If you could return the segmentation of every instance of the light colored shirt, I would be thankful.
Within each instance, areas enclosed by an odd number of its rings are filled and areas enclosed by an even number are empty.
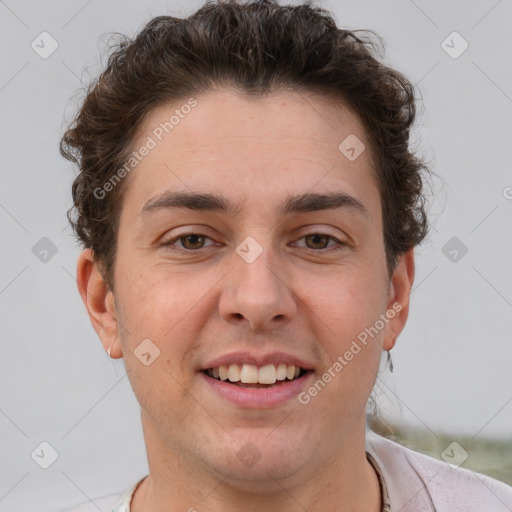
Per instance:
[[[512,512],[512,487],[486,476],[461,467],[455,467],[447,463],[409,449],[371,432],[366,432],[366,456],[376,471],[381,491],[382,503],[382,512]],[[131,486],[121,495],[113,495],[102,499],[101,510],[110,510],[105,505],[115,504],[110,512],[130,512],[131,499],[137,487],[147,477],[144,477]],[[100,502],[96,501],[68,511],[71,512],[97,512]]]

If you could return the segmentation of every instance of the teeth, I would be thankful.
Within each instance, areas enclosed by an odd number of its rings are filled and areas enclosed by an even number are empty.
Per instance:
[[[271,365],[266,365],[259,368],[258,377],[259,383],[266,384],[272,384],[276,382],[276,369],[274,365],[270,364]]]
[[[219,378],[223,381],[227,380],[228,376],[228,371],[229,367],[225,365],[219,367]]]
[[[277,381],[282,381],[286,379],[291,380],[298,377],[300,373],[300,368],[293,365],[287,365],[283,362],[278,365],[270,364],[260,367],[248,364],[238,365],[240,364],[223,365],[219,367],[209,369],[207,373],[212,377],[224,381],[248,383],[273,384]]]
[[[246,383],[258,383],[258,367],[253,365],[243,364],[240,374],[240,378],[241,382]]]
[[[277,380],[281,380],[279,381],[286,379],[287,373],[287,365],[283,363],[282,363],[278,365],[276,375]]]
[[[230,364],[229,367],[227,374],[227,377],[230,382],[236,382],[240,380],[240,366],[237,364]]]

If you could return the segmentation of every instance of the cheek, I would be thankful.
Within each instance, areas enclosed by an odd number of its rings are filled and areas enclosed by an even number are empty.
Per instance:
[[[121,338],[125,363],[128,371],[133,369],[135,387],[140,380],[147,383],[139,386],[140,392],[144,393],[144,385],[150,389],[157,376],[164,382],[171,381],[176,387],[176,380],[186,386],[195,373],[192,362],[200,335],[207,317],[204,310],[205,297],[215,281],[211,279],[199,279],[196,272],[195,277],[190,273],[171,273],[166,265],[155,265],[144,268],[135,266],[125,273],[116,291],[120,312],[120,321],[125,329]],[[145,367],[137,357],[142,341],[150,339],[149,350],[158,354],[151,366]],[[123,268],[119,265],[121,277]]]
[[[344,268],[325,276],[319,277],[296,276],[295,282],[302,282],[304,286],[301,293],[301,297],[307,308],[311,309],[324,325],[327,333],[341,341],[357,336],[359,332],[374,324],[385,308],[387,295],[387,283],[381,273],[375,271],[375,267],[368,266],[364,268]]]
[[[161,430],[161,434],[167,437],[169,442],[179,437],[180,433],[183,429],[183,424],[190,423],[190,416],[194,414],[196,405],[187,390],[189,386],[172,366],[170,359],[162,355],[149,366],[144,366],[134,357],[125,363],[131,387],[144,414],[151,420],[152,424]]]
[[[373,387],[380,363],[383,335],[384,331],[381,327],[380,315],[385,312],[387,293],[387,280],[384,271],[379,272],[379,264],[344,272],[337,280],[333,279],[325,282],[325,293],[318,296],[322,301],[315,312],[330,329],[324,339],[324,348],[330,360],[324,372],[330,372],[326,379],[330,379],[327,403],[337,404],[341,420],[343,415],[356,417],[359,413],[364,411],[366,401]]]
[[[169,336],[191,309],[197,300],[197,295],[201,292],[195,281],[179,275],[172,275],[161,266],[151,266],[139,267],[134,266],[125,272],[120,268],[121,283],[117,290],[118,301],[122,306],[129,333],[149,337],[153,336],[159,339]]]

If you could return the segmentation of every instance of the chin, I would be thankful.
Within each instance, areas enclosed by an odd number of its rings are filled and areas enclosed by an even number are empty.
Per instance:
[[[248,490],[256,491],[259,483],[262,490],[268,491],[269,483],[276,484],[276,491],[282,488],[274,481],[290,477],[304,468],[305,461],[311,460],[313,454],[307,456],[296,448],[303,443],[297,442],[296,436],[277,436],[271,440],[264,438],[269,435],[269,429],[260,435],[256,435],[253,428],[247,435],[232,442],[230,447],[222,454],[217,451],[214,464],[222,474],[230,476],[226,479],[231,485]],[[219,461],[224,461],[220,466]]]
[[[277,464],[276,461],[262,458],[253,467],[243,467],[238,461],[223,468],[222,474],[228,475],[224,482],[226,484],[237,489],[250,492],[282,492],[283,486],[287,486],[283,481],[294,476],[299,470],[301,466],[297,461],[281,461]]]

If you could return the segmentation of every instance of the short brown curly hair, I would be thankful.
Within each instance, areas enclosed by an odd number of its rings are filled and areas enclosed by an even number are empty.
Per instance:
[[[133,40],[125,37],[112,49],[106,69],[89,87],[81,108],[60,142],[60,154],[80,167],[72,188],[74,205],[68,212],[68,218],[78,239],[87,248],[91,248],[108,284],[112,290],[118,226],[124,187],[122,182],[104,197],[98,198],[94,191],[104,186],[126,162],[137,131],[144,119],[155,107],[205,92],[217,85],[225,85],[254,96],[263,95],[275,91],[297,90],[318,92],[344,100],[360,116],[370,143],[382,204],[383,234],[389,273],[395,268],[397,256],[420,243],[428,231],[422,173],[429,170],[424,162],[409,150],[409,132],[415,118],[414,87],[402,74],[378,61],[373,31],[346,31],[337,27],[331,13],[308,2],[294,6],[283,6],[272,0],[257,0],[247,3],[220,0],[208,3],[186,19],[164,16],[153,18]]]

